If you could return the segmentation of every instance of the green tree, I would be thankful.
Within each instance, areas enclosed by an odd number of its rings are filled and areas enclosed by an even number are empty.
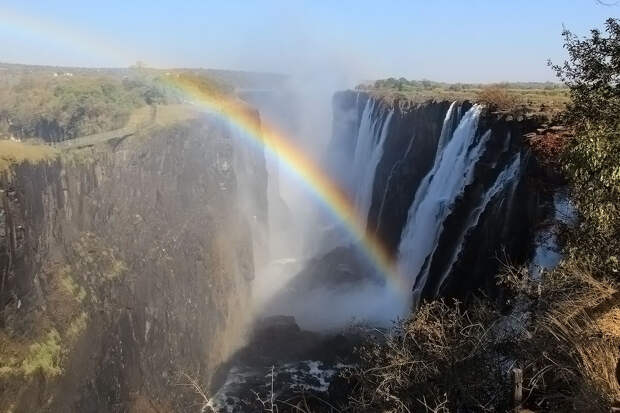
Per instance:
[[[568,141],[563,157],[565,169],[573,188],[573,195],[588,226],[595,230],[607,242],[617,243],[619,237],[620,215],[620,28],[620,20],[611,18],[606,21],[604,34],[598,30],[592,30],[590,38],[580,38],[567,30],[562,33],[569,56],[569,60],[560,65],[552,65],[558,76],[570,89],[571,101],[564,115],[565,121],[575,129],[574,138]]]

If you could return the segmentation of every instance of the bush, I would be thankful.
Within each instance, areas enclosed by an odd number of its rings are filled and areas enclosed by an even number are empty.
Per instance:
[[[60,366],[62,354],[60,342],[60,336],[56,330],[52,330],[47,335],[44,341],[30,345],[28,355],[22,364],[22,370],[25,375],[29,376],[36,372],[40,372],[46,377],[52,377],[60,375],[63,372]]]
[[[604,243],[617,243],[620,238],[620,85],[618,81],[620,74],[620,20],[610,18],[606,23],[607,38],[599,30],[592,30],[590,38],[580,39],[569,31],[563,33],[570,60],[561,65],[552,66],[570,89],[571,102],[564,114],[564,119],[575,131],[574,138],[570,140],[563,155],[564,169],[572,183],[573,195],[588,226],[605,238]]]
[[[492,110],[507,111],[515,111],[523,106],[523,102],[519,95],[511,92],[507,89],[499,86],[487,86],[477,93],[477,100],[482,103],[487,104]]]
[[[356,411],[385,411],[400,412],[421,411],[427,409],[444,412],[465,408],[474,411],[486,411],[494,406],[503,406],[507,408],[509,391],[504,381],[500,355],[493,333],[497,312],[479,300],[467,310],[457,301],[449,304],[442,299],[422,305],[410,319],[396,324],[393,330],[381,341],[371,342],[360,349],[361,365],[349,372],[349,377],[357,386],[351,398],[351,408]]]

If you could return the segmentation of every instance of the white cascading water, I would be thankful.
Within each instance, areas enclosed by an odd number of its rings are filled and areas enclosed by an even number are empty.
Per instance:
[[[476,227],[482,214],[486,209],[490,201],[496,197],[499,193],[503,193],[507,186],[511,184],[513,193],[518,180],[514,178],[518,177],[520,171],[521,155],[517,154],[514,159],[498,176],[493,184],[485,193],[481,200],[480,204],[475,207],[471,212],[467,220],[465,227],[458,240],[458,245],[455,249],[450,259],[450,263],[441,277],[436,289],[435,294],[440,290],[443,284],[449,275],[453,266],[458,258],[464,246],[466,236],[471,229]],[[428,265],[424,273],[428,273]]]
[[[452,123],[452,119],[455,114],[455,108],[458,106],[455,100],[450,106],[443,121],[442,128],[435,155],[435,159],[434,164],[435,164],[447,142],[452,135],[452,129],[451,127]],[[460,112],[460,106],[459,109]]]
[[[377,121],[380,121],[381,117],[378,117],[376,122],[371,125],[370,129],[362,131],[361,126],[358,137],[357,146],[362,148],[358,151],[356,146],[356,156],[354,162],[354,170],[359,172],[355,184],[357,189],[355,200],[356,209],[361,217],[367,217],[371,205],[376,169],[380,160],[383,155],[383,145],[387,136],[391,119],[395,111],[391,110],[390,111],[381,125],[376,125]]]
[[[373,99],[368,99],[363,110],[361,117],[356,140],[352,170],[353,174],[352,181],[350,182],[352,190],[353,189],[357,188],[357,184],[361,179],[362,173],[363,175],[364,164],[367,160],[372,149],[372,140],[376,124],[380,117],[373,117],[375,102]]]
[[[383,145],[388,133],[388,126],[393,114],[393,110],[388,113],[386,117],[375,107],[379,104],[375,99],[368,98],[360,115],[360,122],[357,132],[352,165],[344,170],[348,189],[350,196],[355,202],[355,206],[360,217],[367,218],[371,202],[376,169],[383,153]],[[340,245],[344,245],[355,242],[346,231],[339,231],[337,225],[328,220],[328,224],[322,227],[322,231],[325,235],[318,251],[324,253]],[[356,96],[356,106],[360,96],[359,92]]]
[[[420,184],[408,213],[407,221],[401,237],[398,254],[398,265],[400,273],[409,275],[413,285],[426,259],[433,250],[441,233],[444,220],[450,212],[455,199],[472,180],[474,167],[481,155],[490,135],[490,131],[484,134],[476,141],[478,122],[482,109],[481,105],[474,105],[463,117],[452,135],[451,139],[445,143],[443,150],[439,149],[432,168]],[[444,121],[443,129],[449,127],[450,110]],[[421,279],[419,285],[423,285],[425,280]],[[449,132],[442,131],[442,135]]]

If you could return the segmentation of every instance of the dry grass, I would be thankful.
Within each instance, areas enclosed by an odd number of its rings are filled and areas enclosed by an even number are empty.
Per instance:
[[[490,411],[497,407],[507,407],[508,389],[501,379],[504,373],[495,347],[494,326],[497,315],[492,308],[478,301],[468,309],[458,302],[449,304],[440,300],[423,305],[409,320],[396,324],[394,330],[381,341],[369,344],[360,349],[361,366],[349,372],[349,378],[356,384],[356,390],[351,398],[351,407],[354,411],[429,412],[448,412],[463,408],[475,411]]]
[[[596,327],[602,334],[616,339],[620,339],[620,306],[616,306],[606,313],[602,314],[596,321]]]
[[[379,88],[369,87],[363,88],[378,97],[384,98],[388,102],[393,102],[398,99],[403,99],[416,103],[432,100],[440,101],[444,100],[461,101],[484,102],[487,88],[501,89],[506,94],[512,96],[525,112],[539,114],[551,118],[566,108],[566,104],[570,101],[568,90],[563,88],[553,89],[507,87],[503,85],[473,85],[461,88],[455,88],[448,84],[427,89],[414,88],[401,91],[389,88]]]
[[[542,273],[541,279],[533,279],[525,268],[507,266],[499,277],[500,284],[515,295],[515,302],[520,303],[517,312],[504,317],[483,301],[474,300],[467,308],[458,303],[450,305],[443,301],[435,301],[424,305],[408,320],[397,324],[392,332],[381,340],[369,343],[360,350],[361,365],[347,374],[356,388],[349,405],[353,411],[429,412],[472,411],[505,411],[511,407],[511,383],[507,372],[515,366],[523,370],[524,407],[537,411],[606,412],[612,404],[620,399],[620,389],[616,376],[616,369],[620,354],[620,297],[617,277],[608,278],[597,273],[597,267],[586,258],[569,255],[556,269]]]
[[[620,354],[620,323],[620,308],[617,278],[595,277],[596,269],[588,259],[568,257],[555,270],[544,273],[540,280],[532,280],[524,270],[507,267],[501,277],[501,283],[530,301],[531,320],[528,329],[532,337],[520,344],[519,357],[525,367],[526,389],[528,401],[531,406],[559,411],[568,409],[586,412],[605,412],[614,401],[620,400],[620,389],[616,376],[616,369]]]
[[[57,156],[58,152],[52,148],[46,145],[40,145],[30,144],[9,140],[0,140],[0,174],[6,171],[13,165],[18,164],[23,162],[27,162],[35,164],[40,162],[49,161],[53,159]]]

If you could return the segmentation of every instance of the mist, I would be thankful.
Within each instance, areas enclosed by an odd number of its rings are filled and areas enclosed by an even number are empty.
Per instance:
[[[345,327],[351,323],[364,322],[376,325],[388,326],[395,319],[404,314],[408,308],[408,292],[396,290],[372,277],[360,277],[354,285],[316,285],[309,291],[290,293],[287,288],[312,260],[321,259],[323,255],[341,245],[357,249],[356,242],[341,223],[331,215],[324,204],[311,193],[310,188],[283,165],[271,154],[267,153],[269,221],[269,230],[266,236],[269,240],[269,260],[257,259],[256,277],[252,286],[254,317],[262,317],[272,315],[292,315],[302,328],[313,330],[331,330]],[[334,135],[332,98],[335,92],[353,88],[363,80],[364,72],[361,65],[350,64],[356,59],[344,59],[341,50],[326,50],[315,45],[300,51],[296,58],[298,65],[288,68],[285,81],[273,90],[240,90],[241,96],[259,110],[262,122],[284,133],[303,153],[331,174],[332,180],[338,181],[350,171],[349,160],[344,156],[337,171],[328,165],[330,139],[340,138]]]

